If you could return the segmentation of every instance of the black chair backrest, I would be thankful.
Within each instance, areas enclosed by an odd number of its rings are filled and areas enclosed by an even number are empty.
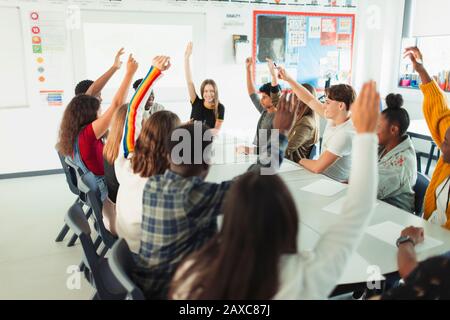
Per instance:
[[[87,197],[86,193],[80,190],[79,186],[79,182],[81,178],[84,173],[82,169],[77,165],[75,163],[72,159],[71,157],[65,157],[64,161],[68,168],[71,177],[75,177],[76,184],[75,182],[75,184],[77,188],[79,197],[82,202],[85,203],[87,202]]]
[[[66,215],[65,220],[66,223],[70,228],[79,238],[83,248],[83,261],[86,266],[92,271],[95,267],[99,258],[91,238],[91,230],[87,219],[81,203],[77,202],[70,207]]]
[[[416,185],[414,186],[415,196],[415,214],[418,216],[422,216],[423,212],[423,204],[426,191],[430,182],[430,179],[425,175],[419,172],[418,171],[417,176]]]
[[[79,191],[77,187],[77,177],[75,173],[71,167],[66,163],[66,157],[57,152],[63,169],[66,177],[66,180],[68,184],[70,191],[76,195],[79,195]]]
[[[132,280],[131,275],[136,265],[131,252],[128,245],[124,239],[118,239],[114,245],[111,250],[111,254],[108,260],[109,265],[113,274],[122,287],[127,291],[127,295],[129,299],[134,300],[145,300],[144,296],[141,290],[136,285]]]
[[[87,172],[82,175],[80,180],[78,182],[78,187],[81,192],[86,194],[87,200],[87,205],[92,209],[94,218],[95,219],[97,231],[101,237],[104,243],[108,248],[112,247],[117,238],[110,233],[105,227],[103,221],[103,216],[102,212],[103,204],[102,204],[100,191],[97,183],[95,175],[91,172]]]
[[[125,296],[125,289],[119,284],[117,282],[110,269],[106,258],[102,257],[98,255],[91,237],[91,230],[88,221],[82,208],[82,204],[78,202],[71,206],[65,218],[67,224],[78,236],[82,245],[83,251],[83,261],[90,272],[87,280],[95,287],[97,291],[96,295],[98,299],[123,299]]]

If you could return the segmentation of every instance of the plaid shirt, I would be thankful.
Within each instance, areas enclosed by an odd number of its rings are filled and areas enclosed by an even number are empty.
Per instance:
[[[135,280],[143,290],[148,298],[166,298],[170,281],[178,265],[187,255],[203,246],[217,231],[217,217],[220,213],[222,204],[226,192],[230,187],[233,181],[226,181],[219,184],[206,182],[197,176],[185,178],[168,170],[164,174],[150,177],[143,191],[143,218],[141,226],[142,233],[139,256],[137,260],[138,267],[134,274]],[[276,163],[281,164],[287,144],[287,138],[283,135],[279,135],[279,144],[278,153],[271,154],[271,145],[269,144],[267,153]],[[261,155],[257,164],[251,166],[248,170],[258,170],[269,165],[266,153]]]

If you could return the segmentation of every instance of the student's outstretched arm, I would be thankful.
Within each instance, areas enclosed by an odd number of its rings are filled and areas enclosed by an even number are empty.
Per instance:
[[[120,68],[122,64],[120,58],[124,53],[124,48],[121,48],[117,53],[115,57],[115,60],[113,66],[104,73],[101,77],[94,81],[86,92],[85,94],[88,95],[94,96],[98,96],[108,82],[111,78]]]
[[[379,113],[379,106],[380,98],[374,82],[369,82],[364,85],[361,93],[352,107],[352,118],[357,134],[354,140],[353,151],[353,158],[349,185],[339,221],[328,230],[321,238],[315,248],[313,260],[306,265],[301,266],[303,270],[303,289],[312,294],[309,298],[318,299],[327,297],[338,283],[351,256],[358,245],[365,228],[373,214],[376,201],[377,189],[377,153],[378,141],[376,133],[376,129]],[[300,288],[294,279],[291,285]],[[298,291],[299,297],[302,292]]]
[[[256,94],[256,89],[253,80],[252,76],[253,60],[251,57],[248,57],[245,62],[246,62],[246,75],[247,89],[248,93],[250,96],[254,94]]]
[[[317,112],[321,117],[324,117],[324,107],[322,103],[304,87],[291,77],[286,71],[283,67],[278,67],[279,78],[289,83],[293,91],[300,100],[313,110]]]
[[[155,82],[159,79],[162,74],[162,72],[170,68],[170,58],[166,56],[158,56],[153,59],[152,66],[133,96],[128,106],[127,115],[125,121],[123,140],[122,144],[125,158],[127,158],[129,153],[134,152],[135,143],[140,133],[144,109],[147,101],[151,93],[151,90]]]
[[[424,116],[434,141],[440,147],[445,138],[446,131],[450,126],[450,111],[446,97],[435,81],[432,80],[423,64],[421,51],[416,47],[410,47],[405,50],[405,56],[410,58],[414,68],[418,73],[422,82],[421,89],[424,95],[423,110]]]
[[[408,236],[414,242],[405,242],[399,245],[397,256],[398,269],[400,276],[405,280],[411,272],[418,266],[418,263],[415,250],[415,245],[424,242],[424,232],[423,228],[408,227],[401,232],[401,236]]]
[[[192,54],[193,45],[192,42],[189,42],[186,49],[185,54],[185,76],[188,88],[190,100],[192,104],[195,100],[197,95],[196,92],[195,87],[192,76],[190,64],[190,58]]]
[[[340,157],[329,151],[324,151],[317,160],[306,159],[301,159],[299,163],[301,165],[306,169],[311,172],[316,174],[320,174],[322,173],[337,161]]]
[[[113,115],[117,108],[123,104],[125,100],[134,75],[138,68],[138,64],[130,53],[127,64],[127,68],[125,76],[119,88],[114,97],[110,107],[97,119],[93,123],[93,129],[97,139],[99,139],[105,134],[108,129]]]
[[[271,75],[271,89],[270,96],[272,101],[272,105],[276,107],[278,103],[281,96],[281,91],[279,87],[278,78],[278,71],[272,59],[267,58],[266,60],[268,64],[269,71]]]

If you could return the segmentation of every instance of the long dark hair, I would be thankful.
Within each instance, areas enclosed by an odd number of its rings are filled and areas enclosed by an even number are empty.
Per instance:
[[[149,177],[156,174],[162,174],[169,166],[168,156],[169,152],[167,148],[166,141],[167,136],[169,136],[173,129],[180,125],[180,119],[175,113],[168,111],[159,111],[153,114],[152,114],[150,118],[144,121],[143,127],[136,142],[135,149],[131,161],[131,165],[134,173],[138,174],[142,177]]]
[[[100,102],[97,98],[87,95],[81,94],[74,97],[65,109],[60,127],[58,141],[56,147],[59,153],[66,156],[72,156],[75,141],[82,128],[96,120],[98,111],[100,107]]]
[[[298,217],[295,204],[286,186],[277,175],[262,175],[258,172],[248,172],[237,179],[226,195],[223,208],[224,219],[221,231],[200,250],[187,257],[185,261],[195,261],[187,269],[181,279],[174,278],[169,296],[173,295],[177,288],[191,274],[197,274],[190,288],[187,299],[270,299],[277,293],[279,284],[279,263],[281,254],[297,253]]]

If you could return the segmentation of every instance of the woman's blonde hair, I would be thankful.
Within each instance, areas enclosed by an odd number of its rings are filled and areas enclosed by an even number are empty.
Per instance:
[[[214,98],[214,108],[215,118],[218,119],[218,114],[219,98],[219,94],[217,85],[215,81],[211,79],[207,79],[203,81],[200,88],[201,94],[202,99],[204,99],[204,92],[206,85],[211,85],[213,88],[215,93]]]
[[[103,157],[108,163],[112,165],[116,159],[117,159],[122,141],[124,125],[128,107],[128,104],[124,104],[118,108],[115,112],[112,119],[111,126],[106,143],[103,150]]]
[[[144,122],[142,130],[137,140],[132,158],[131,159],[131,166],[135,174],[138,174],[142,177],[149,177],[156,174],[162,174],[169,168],[168,153],[166,142],[167,138],[176,127],[180,125],[180,120],[178,116],[172,112],[168,111],[159,111],[154,113],[151,117]]]

